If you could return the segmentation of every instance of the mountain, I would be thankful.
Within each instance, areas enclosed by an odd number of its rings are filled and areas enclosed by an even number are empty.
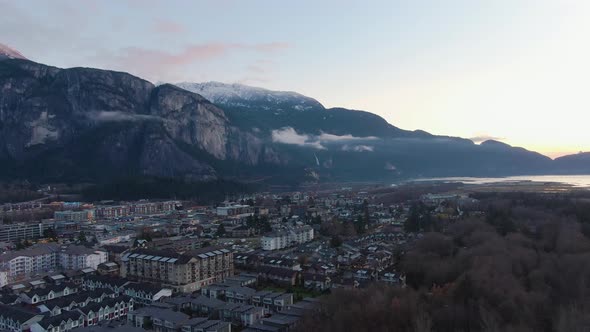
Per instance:
[[[581,153],[560,157],[555,159],[555,166],[558,173],[571,173],[586,174],[590,173],[590,152],[579,152]]]
[[[194,83],[183,82],[176,85],[190,91],[200,94],[212,102],[218,104],[222,104],[245,111],[252,110],[262,110],[271,113],[282,113],[299,111],[320,110],[324,110],[324,107],[318,101],[295,92],[285,91],[273,91],[261,88],[238,84],[226,84],[218,82]]]
[[[4,178],[31,178],[46,181],[94,181],[115,176],[138,175],[187,178],[197,180],[218,178],[218,171],[238,165],[244,169],[266,163],[277,165],[281,161],[272,148],[251,134],[240,130],[231,124],[223,111],[201,96],[168,84],[157,87],[146,81],[126,73],[86,68],[61,69],[19,59],[0,60],[0,167]]]
[[[22,59],[26,60],[26,59],[21,53],[16,50],[15,50],[4,44],[0,43],[0,59],[4,58],[15,59]]]
[[[200,181],[218,179],[283,184],[297,184],[306,181],[385,181],[424,176],[491,176],[525,174],[541,174],[551,172],[555,164],[551,159],[534,152],[497,142],[485,142],[479,145],[465,139],[432,135],[423,131],[409,131],[397,128],[373,113],[341,108],[326,108],[314,99],[292,92],[278,92],[239,85],[226,85],[220,83],[157,85],[126,73],[88,68],[61,69],[25,60],[4,58],[0,63],[0,180],[27,179],[44,182],[105,182],[117,177],[156,177]]]
[[[382,118],[374,114],[368,112],[338,108],[327,109],[315,99],[294,92],[276,91],[236,84],[226,84],[217,82],[197,83],[189,83],[185,82],[175,84],[187,90],[200,94],[225,110],[226,114],[239,126],[245,129],[255,129],[270,134],[271,130],[287,127],[291,127],[305,133],[317,135],[326,132],[336,135],[395,137],[429,137],[433,135],[420,131],[405,131],[390,124]]]
[[[283,144],[283,149],[290,149],[289,154],[296,155],[298,160],[305,160],[316,166],[316,171],[335,178],[400,177],[473,175],[500,175],[542,173],[551,169],[551,159],[542,155],[495,141],[487,141],[478,146],[469,140],[455,137],[436,136],[423,131],[407,131],[394,126],[379,116],[368,112],[341,108],[326,108],[314,99],[292,92],[278,92],[236,84],[210,83],[179,83],[178,86],[202,95],[224,110],[230,119],[244,130],[253,130],[263,137]]]

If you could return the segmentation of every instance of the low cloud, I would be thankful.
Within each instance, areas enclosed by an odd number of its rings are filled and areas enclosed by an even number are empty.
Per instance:
[[[305,134],[298,134],[293,127],[286,127],[276,130],[272,130],[272,141],[276,143],[280,143],[285,144],[302,146],[309,147],[322,150],[326,148],[316,139],[309,135]]]
[[[498,137],[487,135],[481,135],[470,138],[470,140],[476,143],[482,143],[482,142],[490,140],[501,141],[505,140],[505,138]]]
[[[319,135],[314,135],[299,133],[292,127],[285,127],[280,129],[274,130],[271,133],[273,142],[278,143],[302,146],[311,147],[316,149],[325,150],[327,144],[334,143],[339,143],[359,141],[376,140],[379,138],[375,137],[357,137],[350,135],[338,135],[323,133]],[[351,145],[347,144],[342,147],[342,151],[354,151],[358,152],[365,151],[373,151],[375,147],[366,145]]]
[[[91,120],[99,122],[120,122],[137,121],[162,120],[161,118],[156,116],[128,113],[117,111],[97,111],[87,113],[87,117]]]
[[[346,141],[363,140],[377,140],[378,138],[373,136],[363,137],[356,137],[349,134],[347,135],[342,135],[342,136],[324,133],[323,132],[320,136],[319,134],[319,140],[325,142],[342,142]]]
[[[374,151],[374,147],[373,146],[365,145],[345,145],[341,147],[342,151],[361,152],[372,152]]]

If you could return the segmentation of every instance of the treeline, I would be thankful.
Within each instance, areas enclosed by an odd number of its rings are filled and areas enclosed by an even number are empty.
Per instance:
[[[427,233],[410,248],[401,259],[398,268],[406,277],[407,288],[392,288],[382,285],[375,285],[367,289],[353,290],[339,290],[324,299],[320,310],[306,318],[301,325],[301,331],[440,331],[444,332],[459,331],[590,331],[590,233],[584,232],[584,215],[576,212],[584,202],[580,197],[563,195],[551,196],[520,194],[519,198],[503,196],[480,197],[486,212],[485,216],[464,218],[437,232]]]
[[[43,197],[43,194],[38,192],[36,186],[32,184],[24,182],[26,183],[0,183],[0,203],[12,203],[28,201],[34,200]]]
[[[231,196],[242,193],[248,193],[253,192],[256,188],[252,185],[233,181],[223,180],[218,180],[206,182],[198,182],[184,181],[180,179],[145,177],[122,178],[111,182],[90,186],[82,191],[83,200],[92,201],[105,200],[109,199],[114,200],[161,199],[173,199],[190,200],[201,203],[212,203],[223,201],[227,196]]]

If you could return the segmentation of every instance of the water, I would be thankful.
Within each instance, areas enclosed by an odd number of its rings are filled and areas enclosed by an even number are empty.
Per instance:
[[[542,183],[561,183],[581,188],[590,187],[590,175],[544,175],[540,176],[522,176],[500,177],[493,178],[477,177],[452,177],[432,178],[411,180],[411,182],[461,182],[467,184],[486,184],[497,183],[524,182],[526,181]]]

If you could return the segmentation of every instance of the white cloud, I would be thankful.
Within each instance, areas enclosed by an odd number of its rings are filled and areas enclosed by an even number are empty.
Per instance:
[[[272,142],[294,145],[311,147],[317,149],[325,149],[317,139],[309,135],[305,134],[298,134],[293,127],[285,127],[280,129],[272,131]]]
[[[364,140],[375,140],[379,138],[373,136],[363,137],[356,137],[349,134],[340,136],[326,133],[322,133],[322,134],[318,136],[318,139],[323,142],[339,142],[343,141]]]
[[[347,144],[347,145],[342,146],[342,150],[344,151],[361,152],[372,152],[374,151],[374,147],[373,146],[365,145],[352,145],[352,146]]]
[[[345,135],[337,135],[325,133],[321,133],[320,135],[300,134],[293,127],[283,127],[283,128],[271,131],[273,142],[294,145],[311,147],[317,149],[323,150],[327,149],[325,145],[332,143],[348,142],[372,140],[377,140],[378,138],[373,136],[367,137],[356,137],[349,134]],[[366,145],[361,145],[351,146],[345,145],[346,149],[343,148],[344,151],[373,151],[374,147]]]
[[[91,112],[87,113],[87,117],[92,120],[99,122],[110,122],[133,121],[156,120],[163,120],[159,117],[155,116],[138,114],[122,112],[118,111],[98,111],[96,112]]]

